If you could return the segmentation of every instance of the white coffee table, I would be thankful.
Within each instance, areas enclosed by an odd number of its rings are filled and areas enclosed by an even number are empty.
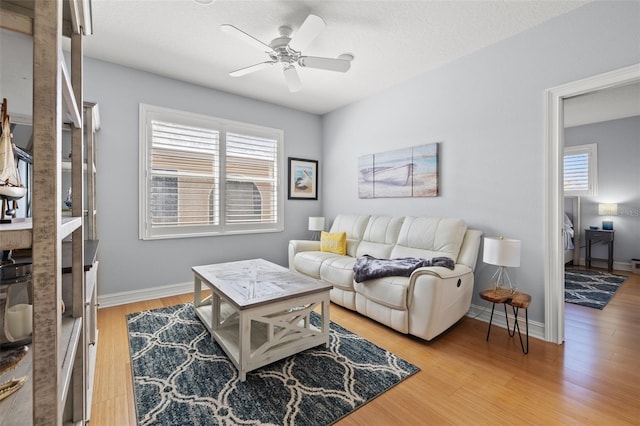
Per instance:
[[[240,380],[245,381],[247,372],[315,346],[329,343],[329,292],[332,286],[309,278],[285,268],[262,259],[249,260],[191,267],[194,273],[194,307],[199,318],[239,371]],[[310,313],[321,305],[321,326],[317,328],[310,324]],[[211,290],[212,295],[202,299],[202,283]]]

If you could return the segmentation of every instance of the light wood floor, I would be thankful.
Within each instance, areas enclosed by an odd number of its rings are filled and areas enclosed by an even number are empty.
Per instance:
[[[531,338],[529,355],[523,355],[518,341],[507,336],[506,329],[494,328],[489,342],[485,341],[487,323],[467,317],[434,341],[427,342],[400,334],[355,313],[335,305],[331,307],[332,320],[419,366],[421,371],[340,421],[338,425],[445,424],[528,424],[551,425],[582,424],[609,425],[640,424],[640,276],[632,274],[603,311],[566,304],[566,340],[564,345],[555,345]],[[136,425],[133,399],[127,334],[124,316],[128,313],[193,301],[191,294],[102,309],[98,312],[99,346],[91,418],[91,425]]]

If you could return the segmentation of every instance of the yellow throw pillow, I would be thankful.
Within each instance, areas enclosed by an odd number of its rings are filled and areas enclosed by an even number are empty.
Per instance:
[[[321,252],[329,252],[341,255],[346,255],[346,232],[342,232],[332,233],[321,231]]]

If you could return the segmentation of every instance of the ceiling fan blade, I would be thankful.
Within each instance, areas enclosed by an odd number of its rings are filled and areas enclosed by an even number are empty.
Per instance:
[[[257,39],[236,27],[232,25],[228,24],[222,24],[220,27],[222,31],[226,33],[234,36],[238,38],[260,50],[266,52],[271,52],[272,48],[266,44]]]
[[[322,32],[326,25],[325,21],[321,17],[309,14],[289,43],[289,46],[300,53],[305,48]]]
[[[294,66],[289,67],[284,69],[284,74],[286,82],[290,92],[296,92],[300,91],[302,86],[301,81],[296,70]]]
[[[233,77],[237,77],[241,76],[257,71],[271,66],[277,62],[270,61],[260,63],[247,67],[239,69],[228,74]]]
[[[299,65],[304,67],[320,69],[333,71],[340,72],[345,72],[349,70],[351,65],[351,61],[347,59],[326,58],[322,57],[303,56],[299,58],[298,63]]]

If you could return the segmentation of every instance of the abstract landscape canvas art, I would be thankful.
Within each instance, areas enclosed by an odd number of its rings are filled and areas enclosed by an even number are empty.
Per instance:
[[[365,155],[358,158],[358,198],[424,197],[433,197],[438,195],[438,143],[433,143],[379,153]]]

